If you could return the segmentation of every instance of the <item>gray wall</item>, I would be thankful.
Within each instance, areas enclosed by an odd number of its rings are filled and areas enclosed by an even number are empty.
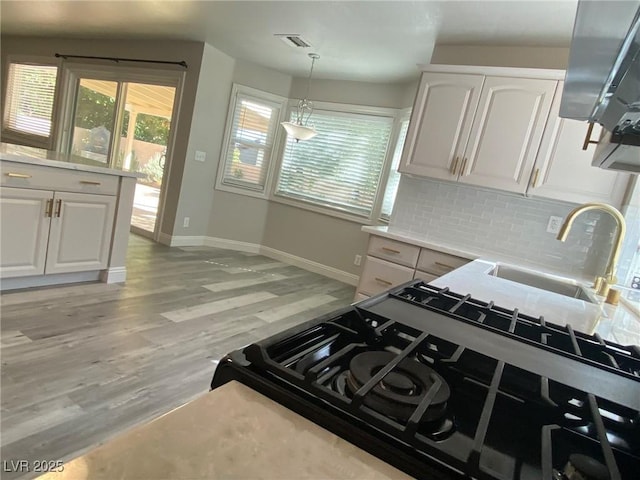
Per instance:
[[[7,59],[8,55],[33,55],[54,58],[55,53],[78,55],[138,58],[154,60],[185,60],[188,65],[185,75],[181,108],[178,119],[173,156],[168,174],[167,199],[162,227],[162,231],[167,234],[172,234],[178,206],[178,200],[181,194],[182,179],[190,133],[196,95],[200,73],[200,66],[204,44],[196,42],[174,41],[110,40],[86,39],[71,39],[43,37],[0,36],[1,45],[0,56],[2,72],[2,82],[4,87],[6,75]]]
[[[262,243],[267,221],[267,214],[270,204],[268,200],[223,191],[215,190],[213,196],[207,234],[209,236],[256,244]],[[243,61],[238,60],[235,64],[232,82],[287,97],[291,87],[292,77],[273,70]],[[219,148],[218,155],[215,159],[217,170],[221,153]],[[230,96],[231,90],[231,83],[226,88]],[[274,152],[272,161],[276,160],[277,152]],[[224,112],[225,118],[228,106],[225,106]],[[216,183],[211,182],[211,188]]]
[[[263,241],[265,246],[301,257],[353,274],[359,275],[362,267],[353,265],[355,254],[365,254],[368,236],[360,231],[365,222],[354,222],[272,201],[269,206]],[[313,80],[311,85],[309,97],[313,100],[340,103],[345,103],[394,108],[403,108],[411,105],[417,83],[391,85],[357,82],[323,80],[317,81]],[[296,78],[292,83],[290,98],[299,98],[305,95],[306,79]]]
[[[235,63],[233,58],[209,45],[205,44],[189,139],[187,154],[178,204],[177,215],[173,232],[173,236],[200,236],[207,235],[214,195],[215,178],[221,149]],[[194,161],[196,149],[207,153],[205,162]],[[183,220],[185,216],[190,218],[190,224],[188,228],[183,227]]]

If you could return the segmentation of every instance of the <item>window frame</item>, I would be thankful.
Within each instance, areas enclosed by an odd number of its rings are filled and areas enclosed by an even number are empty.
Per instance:
[[[391,140],[394,146],[393,150],[390,155],[389,167],[383,172],[384,180],[384,186],[379,204],[379,210],[377,216],[378,221],[385,224],[388,224],[393,213],[393,207],[391,213],[388,217],[383,215],[382,208],[384,199],[388,186],[389,179],[391,175],[392,163],[395,151],[398,147],[398,143],[402,127],[402,123],[406,121],[410,123],[412,107],[406,107],[408,108],[399,109],[394,123],[394,127]],[[400,156],[400,163],[408,135],[408,129],[407,132]],[[394,201],[394,209],[395,207],[395,199]],[[383,183],[381,178],[381,184]],[[403,175],[399,172],[400,175]]]
[[[50,150],[54,150],[59,130],[59,114],[61,106],[61,94],[63,87],[62,63],[60,59],[40,56],[22,55],[8,55],[5,61],[1,95],[2,101],[1,123],[2,141],[12,143],[20,144]],[[7,99],[9,74],[11,64],[20,64],[49,67],[56,67],[56,82],[53,101],[51,117],[51,129],[48,137],[44,137],[37,135],[20,132],[7,127],[7,117],[9,113],[7,109],[8,104]]]
[[[382,205],[383,193],[386,188],[386,184],[393,154],[393,147],[398,138],[400,124],[398,120],[401,109],[329,102],[314,101],[314,112],[321,111],[332,113],[340,113],[389,117],[393,122],[380,176],[371,212],[368,216],[359,215],[337,208],[323,205],[311,201],[293,198],[276,193],[277,187],[280,177],[286,143],[286,134],[282,135],[278,150],[277,160],[273,168],[274,172],[270,191],[269,200],[279,203],[327,215],[365,225],[377,224]],[[290,117],[300,99],[289,99],[286,111],[286,119]],[[313,113],[309,122],[313,123]]]
[[[285,121],[285,115],[288,111],[287,104],[288,98],[239,84],[233,82],[225,125],[223,141],[217,169],[215,188],[221,191],[245,195],[269,200],[274,174],[274,167],[280,155],[283,132],[280,123]],[[246,95],[273,104],[280,104],[280,109],[276,123],[270,154],[266,167],[264,189],[255,189],[238,185],[223,184],[225,174],[228,151],[231,141],[231,131],[236,111],[238,95]]]

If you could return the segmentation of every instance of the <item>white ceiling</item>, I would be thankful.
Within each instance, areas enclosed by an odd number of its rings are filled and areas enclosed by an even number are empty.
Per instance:
[[[15,1],[1,0],[1,33],[28,35],[54,35],[68,37],[183,39],[205,41],[232,56],[269,67],[296,76],[307,76],[310,64],[306,54],[311,51],[321,54],[314,71],[314,78],[346,79],[376,81],[396,81],[415,77],[417,63],[429,63],[434,44],[466,44],[569,47],[577,0],[380,1],[285,1],[132,1]],[[312,44],[312,49],[293,49],[274,36],[277,32],[300,34]]]

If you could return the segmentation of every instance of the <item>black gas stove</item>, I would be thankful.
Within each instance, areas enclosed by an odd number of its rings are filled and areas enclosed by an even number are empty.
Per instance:
[[[473,478],[482,479],[613,479],[635,479],[640,477],[640,349],[636,346],[621,346],[550,322],[554,319],[534,318],[415,280],[366,301],[311,321],[227,355],[219,363],[211,384],[212,389],[231,380],[240,381],[415,477],[429,479]]]

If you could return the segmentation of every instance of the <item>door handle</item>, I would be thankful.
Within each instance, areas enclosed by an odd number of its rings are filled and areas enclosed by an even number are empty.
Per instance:
[[[600,142],[592,140],[591,141],[591,137],[594,126],[593,122],[588,123],[588,127],[583,144],[582,149],[583,150],[587,150],[589,144],[597,144]]]
[[[464,158],[461,166],[460,173],[459,171],[460,176],[464,176],[465,175],[465,171],[467,163],[467,158]]]
[[[538,168],[536,168],[534,174],[532,178],[531,187],[534,188],[535,188],[537,184],[540,171],[540,169]]]
[[[53,205],[54,200],[52,199],[48,199],[46,202],[45,212],[45,216],[46,218],[50,218],[52,217]]]
[[[452,167],[450,171],[451,175],[455,176],[456,174],[457,166],[459,161],[459,157],[456,156],[452,164]]]
[[[57,200],[55,216],[58,218],[61,216],[62,199]]]
[[[13,178],[17,178],[26,179],[31,178],[31,175],[19,173],[9,172],[10,173],[6,173],[6,176]]]

